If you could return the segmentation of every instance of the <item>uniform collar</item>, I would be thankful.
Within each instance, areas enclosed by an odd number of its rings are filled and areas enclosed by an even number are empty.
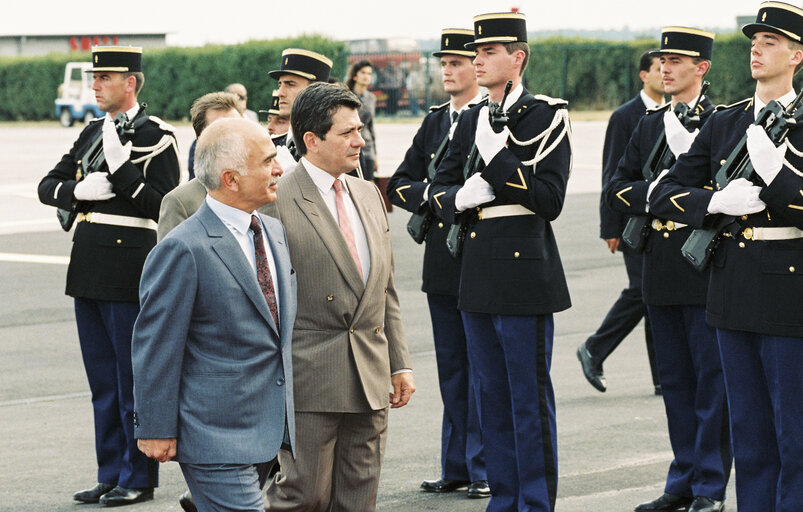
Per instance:
[[[450,117],[453,112],[457,112],[459,114],[466,110],[470,107],[477,104],[481,101],[483,97],[481,93],[479,93],[459,109],[455,109],[454,105],[450,101],[450,107],[449,109],[450,113]]]
[[[132,108],[125,112],[126,115],[129,121],[133,119],[137,114],[140,108],[139,104],[135,102],[135,104]],[[111,118],[110,114],[106,112],[106,116]]]
[[[775,99],[781,104],[786,107],[795,99],[796,95],[794,88],[779,98]],[[757,119],[760,112],[766,105],[759,98],[756,93],[754,96],[754,118]]]
[[[648,95],[644,92],[643,88],[639,93],[641,99],[645,105],[647,109],[653,109],[660,105]]]

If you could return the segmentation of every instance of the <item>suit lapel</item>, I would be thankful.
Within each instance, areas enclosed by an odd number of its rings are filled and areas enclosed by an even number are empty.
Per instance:
[[[279,295],[279,321],[282,326],[287,326],[291,324],[292,310],[295,299],[292,293],[291,281],[291,272],[292,270],[289,258],[289,250],[279,233],[275,233],[270,229],[266,229],[266,235],[268,239],[270,249],[273,256],[277,274],[274,278],[277,291]],[[267,226],[268,222],[263,218],[263,224]],[[282,345],[284,340],[280,338]],[[272,315],[269,315],[271,320],[272,323]]]
[[[300,162],[295,171],[297,182],[301,190],[302,197],[296,200],[299,207],[308,219],[322,240],[344,278],[357,297],[361,297],[365,288],[353,258],[343,237],[338,224],[327,207],[315,184]]]
[[[278,335],[278,330],[268,309],[267,303],[260,288],[254,272],[243,253],[239,244],[226,227],[204,202],[199,212],[200,220],[207,232],[212,248],[219,257],[243,290],[246,295],[254,304],[265,320]]]
[[[365,297],[373,297],[372,291],[377,284],[382,274],[380,267],[381,263],[380,257],[381,239],[382,232],[377,220],[383,218],[384,212],[376,211],[374,207],[377,201],[372,199],[371,195],[376,194],[372,187],[363,187],[357,178],[347,176],[346,179],[352,199],[356,207],[365,231],[370,257],[370,270],[363,294],[356,310],[354,318],[358,319],[364,307]]]

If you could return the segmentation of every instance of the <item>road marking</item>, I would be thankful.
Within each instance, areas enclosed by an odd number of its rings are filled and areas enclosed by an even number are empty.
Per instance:
[[[606,473],[612,470],[630,468],[634,468],[664,462],[671,462],[674,456],[673,451],[666,451],[664,452],[657,452],[647,455],[641,456],[637,458],[625,459],[613,465],[608,465],[603,469],[569,473],[562,473],[558,476],[562,478],[584,476],[600,473]]]
[[[77,393],[73,393],[57,395],[53,395],[38,397],[19,399],[0,402],[0,407],[20,405],[27,405],[35,403],[70,399],[87,397],[91,396],[91,392],[79,392]]]
[[[61,265],[68,265],[70,260],[69,257],[32,254],[14,253],[0,253],[0,261],[30,263],[50,264]]]
[[[54,217],[49,217],[47,218],[33,219],[14,221],[10,221],[0,222],[0,229],[22,226],[37,225],[47,224],[51,224],[55,225]]]

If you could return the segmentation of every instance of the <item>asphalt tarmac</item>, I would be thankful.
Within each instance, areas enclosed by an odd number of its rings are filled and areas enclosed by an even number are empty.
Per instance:
[[[72,502],[72,492],[92,486],[96,480],[91,403],[78,345],[71,299],[63,294],[71,236],[59,229],[53,208],[39,204],[35,185],[69,148],[82,127],[65,129],[51,123],[0,126],[0,402],[0,511],[85,511],[100,507]],[[604,364],[609,392],[599,393],[585,381],[574,351],[598,325],[627,282],[621,255],[611,255],[599,238],[598,199],[604,122],[574,122],[575,159],[564,211],[554,225],[572,298],[573,308],[555,315],[555,335],[551,376],[556,394],[560,475],[556,510],[563,512],[624,512],[662,493],[665,475],[672,458],[662,399],[653,395],[642,323]],[[462,492],[440,495],[422,493],[419,488],[421,480],[439,478],[441,407],[430,322],[424,294],[420,290],[420,269],[424,247],[414,244],[404,229],[409,215],[396,207],[390,215],[396,265],[396,279],[417,388],[410,405],[390,412],[389,438],[382,471],[377,511],[481,511],[488,500],[468,500]],[[415,124],[378,124],[377,131],[380,174],[392,173],[415,133]],[[155,500],[129,508],[140,511],[180,511],[177,499],[185,487],[177,463],[162,464]],[[189,125],[177,127],[183,163],[193,135]],[[732,478],[726,510],[736,510]]]

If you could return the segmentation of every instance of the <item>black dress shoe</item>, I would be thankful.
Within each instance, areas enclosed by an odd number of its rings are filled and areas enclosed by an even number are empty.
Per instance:
[[[586,343],[584,342],[577,348],[577,357],[581,364],[582,370],[585,377],[594,388],[601,392],[606,392],[606,384],[601,365],[595,364],[591,355],[586,347]]]
[[[489,498],[491,495],[490,489],[487,480],[478,480],[471,483],[468,488],[467,493],[467,497],[472,499],[485,498]]]
[[[467,486],[471,483],[467,481],[440,479],[438,480],[429,480],[422,482],[421,487],[425,492],[444,493],[451,492]]]
[[[77,492],[73,495],[73,499],[85,503],[98,503],[100,497],[104,494],[112,490],[115,486],[114,484],[98,483],[95,487]]]
[[[152,500],[154,496],[153,488],[132,489],[128,489],[117,486],[100,497],[99,502],[106,506],[122,506]]]
[[[197,508],[195,504],[191,494],[189,490],[186,490],[179,499],[179,503],[182,508],[185,512],[197,512]]]
[[[693,502],[692,498],[676,496],[665,492],[662,496],[652,501],[640,504],[635,508],[635,512],[665,512],[686,511],[688,506]]]
[[[694,500],[687,512],[722,512],[724,509],[724,502],[706,497],[702,496],[694,497]]]

